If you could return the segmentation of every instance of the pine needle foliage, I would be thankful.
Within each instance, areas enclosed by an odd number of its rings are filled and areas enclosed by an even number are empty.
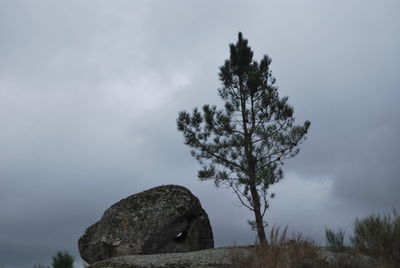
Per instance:
[[[248,45],[248,41],[239,32],[237,44],[230,44],[230,56],[220,68],[219,77],[221,84],[218,94],[226,104],[221,110],[215,106],[205,105],[200,109],[194,108],[192,113],[184,111],[180,112],[177,121],[178,130],[183,133],[185,144],[192,148],[191,153],[200,163],[202,167],[198,172],[199,180],[213,180],[216,186],[224,185],[230,187],[237,196],[241,204],[254,212],[254,220],[249,221],[250,225],[257,231],[259,242],[267,243],[264,227],[268,224],[263,220],[270,201],[274,194],[268,192],[270,186],[283,178],[282,164],[284,160],[294,157],[299,151],[298,145],[304,141],[311,122],[307,121],[300,125],[295,124],[294,110],[288,103],[288,97],[279,98],[278,93],[278,87],[270,69],[271,59],[266,55],[258,62],[253,59],[253,52]]]

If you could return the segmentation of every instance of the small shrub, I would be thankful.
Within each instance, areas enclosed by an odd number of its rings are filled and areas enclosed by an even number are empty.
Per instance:
[[[388,267],[396,267],[396,265],[400,263],[400,217],[394,209],[390,215],[390,213],[382,215],[372,215],[362,219],[355,219],[354,236],[351,240],[355,248],[362,253],[372,257],[380,261],[384,265]]]
[[[344,252],[346,249],[344,242],[345,233],[343,230],[339,230],[339,231],[335,233],[335,232],[329,229],[325,229],[325,233],[327,244],[328,249],[334,252]]]
[[[53,262],[52,263],[53,268],[73,268],[74,257],[67,252],[65,251],[58,251],[55,256],[52,257]]]

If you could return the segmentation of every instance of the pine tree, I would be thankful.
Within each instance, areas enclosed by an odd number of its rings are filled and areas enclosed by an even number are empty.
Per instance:
[[[268,244],[264,230],[267,224],[264,220],[265,213],[274,194],[268,192],[269,187],[283,178],[282,164],[284,160],[294,157],[299,151],[298,145],[304,141],[311,122],[307,121],[302,125],[295,125],[294,110],[287,102],[289,97],[279,98],[275,80],[270,69],[271,59],[266,55],[258,62],[253,59],[253,53],[246,40],[239,32],[237,44],[230,44],[230,58],[220,67],[219,78],[222,85],[218,93],[225,103],[224,108],[218,110],[216,106],[204,105],[201,112],[196,107],[191,114],[185,111],[180,112],[177,121],[178,130],[183,133],[185,144],[192,148],[191,153],[200,163],[203,167],[197,172],[200,180],[214,180],[215,186],[227,185],[234,191],[242,205],[254,212],[254,220],[247,221],[257,232],[260,243]]]

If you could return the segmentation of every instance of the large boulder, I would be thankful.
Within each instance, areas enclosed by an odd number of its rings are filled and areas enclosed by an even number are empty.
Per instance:
[[[183,252],[214,248],[213,236],[208,217],[197,198],[187,189],[181,186],[173,185],[166,185],[153,188],[137,194],[132,195],[116,203],[106,210],[100,220],[88,228],[83,236],[79,239],[78,243],[80,254],[84,260],[90,264],[113,257],[125,255],[140,254],[149,254]]]

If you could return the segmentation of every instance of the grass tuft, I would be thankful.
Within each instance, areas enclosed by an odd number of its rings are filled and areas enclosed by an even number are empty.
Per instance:
[[[328,249],[333,252],[343,252],[347,249],[344,244],[345,233],[343,230],[339,230],[339,231],[335,233],[335,232],[329,229],[325,229],[325,233],[327,244]]]
[[[299,267],[314,267],[308,265],[312,263],[322,263],[322,260],[319,254],[319,250],[311,240],[305,238],[300,234],[288,238],[287,225],[282,231],[280,227],[273,226],[269,236],[269,244],[256,244],[251,254],[245,254],[242,252],[236,251],[231,255],[232,267],[237,268],[251,267],[252,268],[268,268],[291,267],[295,268]]]

